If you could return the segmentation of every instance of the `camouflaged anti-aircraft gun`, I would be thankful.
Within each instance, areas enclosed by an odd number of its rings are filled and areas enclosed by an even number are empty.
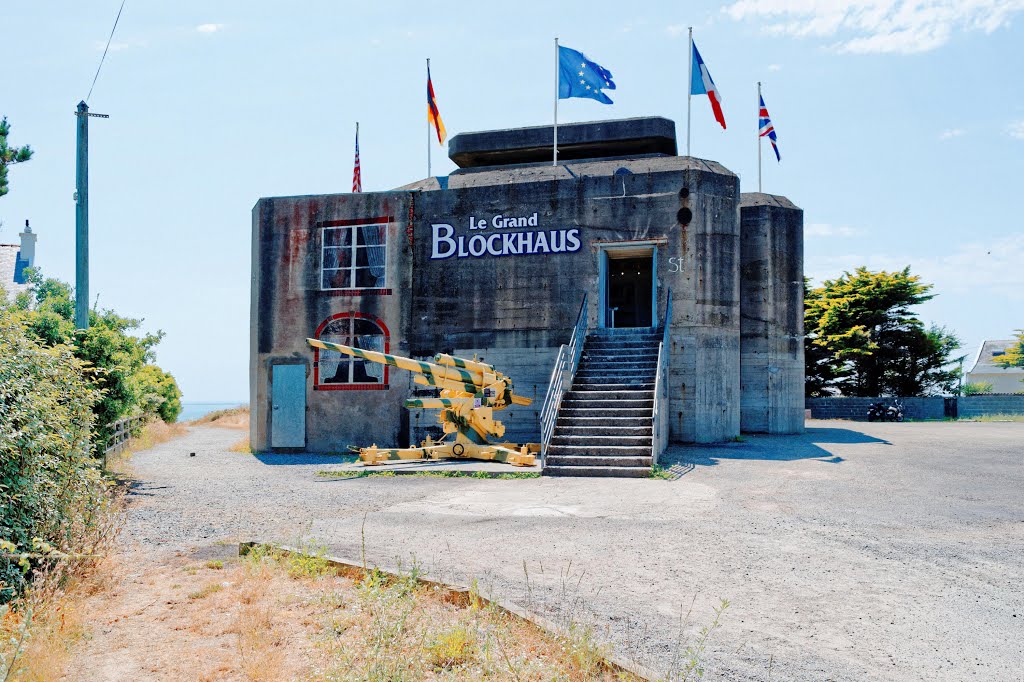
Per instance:
[[[417,447],[381,449],[375,445],[356,449],[363,465],[375,465],[389,462],[436,459],[474,459],[504,462],[521,466],[532,466],[540,449],[539,444],[492,443],[490,438],[501,438],[505,431],[504,425],[493,417],[493,413],[513,405],[530,405],[532,401],[514,393],[512,380],[488,364],[444,354],[435,354],[433,363],[312,339],[306,339],[311,346],[344,354],[359,359],[408,370],[418,374],[413,379],[417,384],[439,388],[439,398],[406,399],[405,408],[440,409],[438,419],[445,435],[437,442],[429,437]]]

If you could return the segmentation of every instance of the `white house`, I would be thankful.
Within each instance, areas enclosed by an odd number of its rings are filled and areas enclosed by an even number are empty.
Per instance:
[[[1016,339],[1006,339],[1002,340],[984,340],[971,368],[966,372],[965,383],[979,383],[983,382],[993,384],[992,393],[1011,393],[1024,392],[1024,368],[1017,367],[1005,368],[995,364],[994,360],[1005,353],[1007,349],[1016,343]]]

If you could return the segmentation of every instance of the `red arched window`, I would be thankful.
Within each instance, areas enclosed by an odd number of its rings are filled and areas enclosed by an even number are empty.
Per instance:
[[[314,390],[384,390],[388,388],[389,366],[362,360],[334,351],[314,348]],[[347,312],[334,315],[322,322],[316,330],[315,339],[386,353],[390,351],[390,333],[383,321],[372,315],[359,312]]]

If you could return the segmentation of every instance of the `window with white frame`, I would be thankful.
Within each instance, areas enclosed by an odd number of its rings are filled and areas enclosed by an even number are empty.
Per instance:
[[[386,257],[387,223],[368,224],[323,228],[321,282],[321,290],[378,289],[386,287]]]

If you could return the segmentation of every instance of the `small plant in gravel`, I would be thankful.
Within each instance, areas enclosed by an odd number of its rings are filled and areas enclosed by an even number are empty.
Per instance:
[[[651,479],[666,480],[673,480],[675,477],[669,468],[667,468],[657,465],[653,465],[651,470],[650,477]]]
[[[216,570],[221,570],[225,567],[223,561],[219,560],[210,560],[205,563],[205,567],[209,569]]]
[[[477,642],[476,633],[464,625],[460,625],[443,631],[435,636],[425,647],[429,663],[433,668],[445,670],[464,665],[476,657]]]
[[[224,586],[220,583],[216,582],[211,582],[204,586],[200,589],[190,593],[187,597],[191,600],[195,600],[202,599],[222,590]]]

